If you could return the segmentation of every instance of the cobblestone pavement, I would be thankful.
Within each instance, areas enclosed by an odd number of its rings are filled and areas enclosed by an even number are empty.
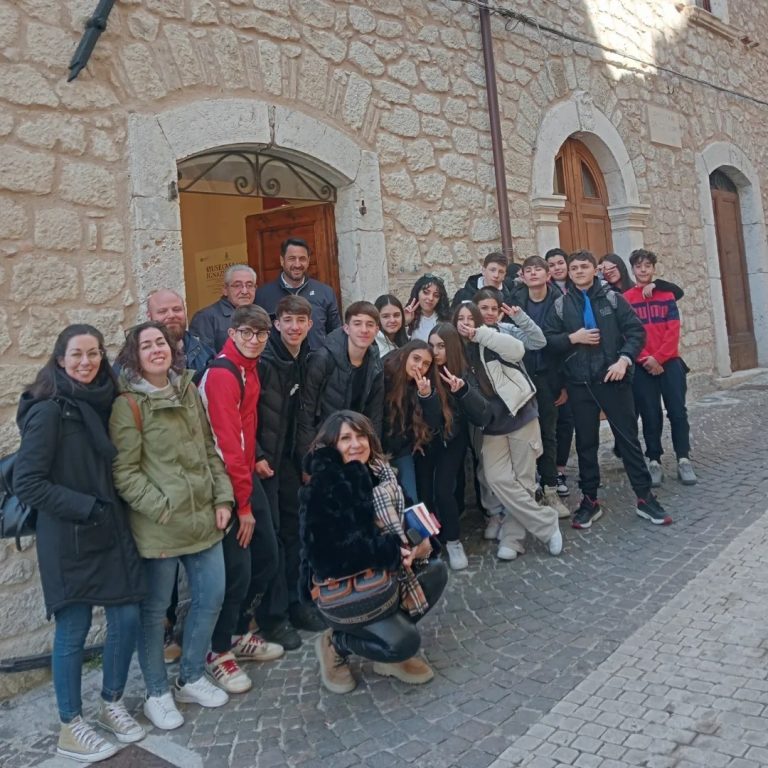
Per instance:
[[[311,641],[278,662],[250,668],[255,688],[218,711],[185,707],[186,725],[170,734],[153,731],[140,747],[184,768],[230,766],[370,767],[487,768],[575,766],[590,768],[726,766],[744,768],[768,764],[768,719],[761,717],[768,700],[765,618],[761,603],[768,590],[768,520],[761,519],[768,506],[768,454],[761,422],[768,406],[768,375],[701,399],[690,408],[699,485],[685,489],[675,480],[672,455],[665,456],[669,476],[658,494],[676,521],[671,527],[655,528],[634,515],[631,493],[605,439],[603,504],[608,514],[588,533],[566,529],[563,556],[552,559],[538,543],[514,563],[497,561],[493,546],[480,540],[482,521],[474,514],[464,521],[470,569],[452,576],[445,598],[423,625],[424,651],[437,672],[434,682],[417,688],[373,675],[369,662],[352,664],[362,683],[352,695],[336,696],[321,690]],[[72,765],[51,757],[58,729],[51,687],[47,685],[0,708],[0,767]],[[85,677],[86,712],[93,711],[99,676],[94,670]],[[135,671],[128,688],[127,703],[138,710],[142,686]],[[144,762],[131,747],[130,765],[164,764],[146,754]],[[569,502],[579,501],[575,487]]]

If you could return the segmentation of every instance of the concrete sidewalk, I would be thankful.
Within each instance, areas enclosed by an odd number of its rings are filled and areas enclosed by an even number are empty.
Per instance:
[[[249,667],[255,688],[217,711],[185,706],[186,725],[170,733],[152,731],[145,741],[123,750],[105,766],[240,768],[292,766],[299,768],[373,767],[466,768],[574,765],[584,768],[725,766],[739,768],[768,765],[763,705],[768,689],[763,661],[766,622],[761,610],[768,586],[768,520],[763,519],[768,499],[764,415],[768,410],[768,375],[701,399],[690,407],[698,485],[684,488],[675,479],[671,452],[664,456],[668,477],[658,495],[675,519],[674,525],[658,529],[635,516],[633,498],[607,439],[603,447],[605,517],[587,533],[564,528],[565,547],[561,558],[551,558],[540,544],[531,542],[527,554],[513,562],[497,561],[494,545],[481,541],[482,518],[470,512],[461,524],[471,567],[451,577],[445,597],[423,624],[423,647],[437,674],[428,686],[413,687],[374,675],[368,662],[352,664],[361,685],[349,696],[334,696],[321,688],[309,634],[303,647],[275,663]],[[48,685],[0,705],[0,768],[74,765],[53,757],[58,730],[52,687]],[[93,669],[84,675],[85,714],[95,712],[100,673]],[[143,684],[135,667],[125,696],[129,708],[139,713]],[[570,505],[579,503],[572,471]]]

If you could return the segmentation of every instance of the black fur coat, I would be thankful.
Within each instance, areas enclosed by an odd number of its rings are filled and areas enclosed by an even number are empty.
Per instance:
[[[309,587],[311,575],[321,579],[347,576],[369,568],[381,568],[396,569],[400,562],[400,539],[396,534],[382,534],[376,525],[372,497],[373,480],[367,467],[358,461],[344,464],[340,453],[334,448],[322,447],[308,458],[310,482],[299,491],[301,555],[300,592],[303,600],[309,601]]]

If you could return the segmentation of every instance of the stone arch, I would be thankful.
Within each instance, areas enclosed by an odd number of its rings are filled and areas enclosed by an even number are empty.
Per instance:
[[[617,253],[626,256],[634,249],[643,246],[643,235],[649,207],[640,203],[637,181],[630,158],[619,133],[608,117],[593,104],[590,96],[585,92],[577,92],[569,99],[555,104],[546,112],[539,128],[533,160],[531,195],[537,246],[540,253],[559,245],[558,216],[565,204],[564,196],[552,194],[555,158],[565,140],[572,137],[584,143],[597,160],[606,183],[609,200],[608,212],[610,217],[614,247]]]
[[[732,180],[738,189],[744,244],[752,305],[754,328],[759,364],[768,365],[768,245],[759,176],[755,166],[741,149],[730,142],[718,141],[711,143],[696,156],[700,208],[704,233],[704,244],[713,314],[715,346],[715,366],[719,376],[730,376],[732,372],[725,318],[725,309],[721,278],[713,207],[710,190],[710,173],[720,169]]]
[[[177,162],[195,154],[225,146],[252,145],[271,148],[289,156],[298,157],[317,168],[337,189],[336,218],[341,289],[344,303],[381,293],[388,287],[378,156],[374,153],[364,150],[339,130],[299,111],[249,99],[199,100],[155,114],[131,114],[128,123],[128,136],[131,239],[132,262],[140,306],[152,289],[162,285],[182,291],[184,286],[180,212],[176,187]]]

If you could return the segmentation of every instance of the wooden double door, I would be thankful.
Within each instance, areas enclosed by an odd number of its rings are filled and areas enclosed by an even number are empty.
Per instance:
[[[589,250],[599,259],[613,250],[611,224],[607,209],[608,197],[605,182],[597,162],[587,147],[580,141],[570,138],[562,146],[555,160],[554,193],[566,195],[566,203],[559,215],[559,229],[560,247],[569,253],[583,249]]]
[[[738,189],[731,179],[718,169],[710,175],[710,184],[718,251],[718,255],[724,302],[731,365],[731,369],[735,371],[757,367],[757,348],[755,336],[746,256],[744,244]]]
[[[256,270],[259,286],[274,280],[281,274],[280,253],[281,243],[289,237],[301,238],[307,242],[311,250],[310,266],[308,272],[310,276],[334,288],[340,308],[341,302],[334,206],[331,202],[269,211],[249,216],[245,218],[248,261],[251,267]]]

